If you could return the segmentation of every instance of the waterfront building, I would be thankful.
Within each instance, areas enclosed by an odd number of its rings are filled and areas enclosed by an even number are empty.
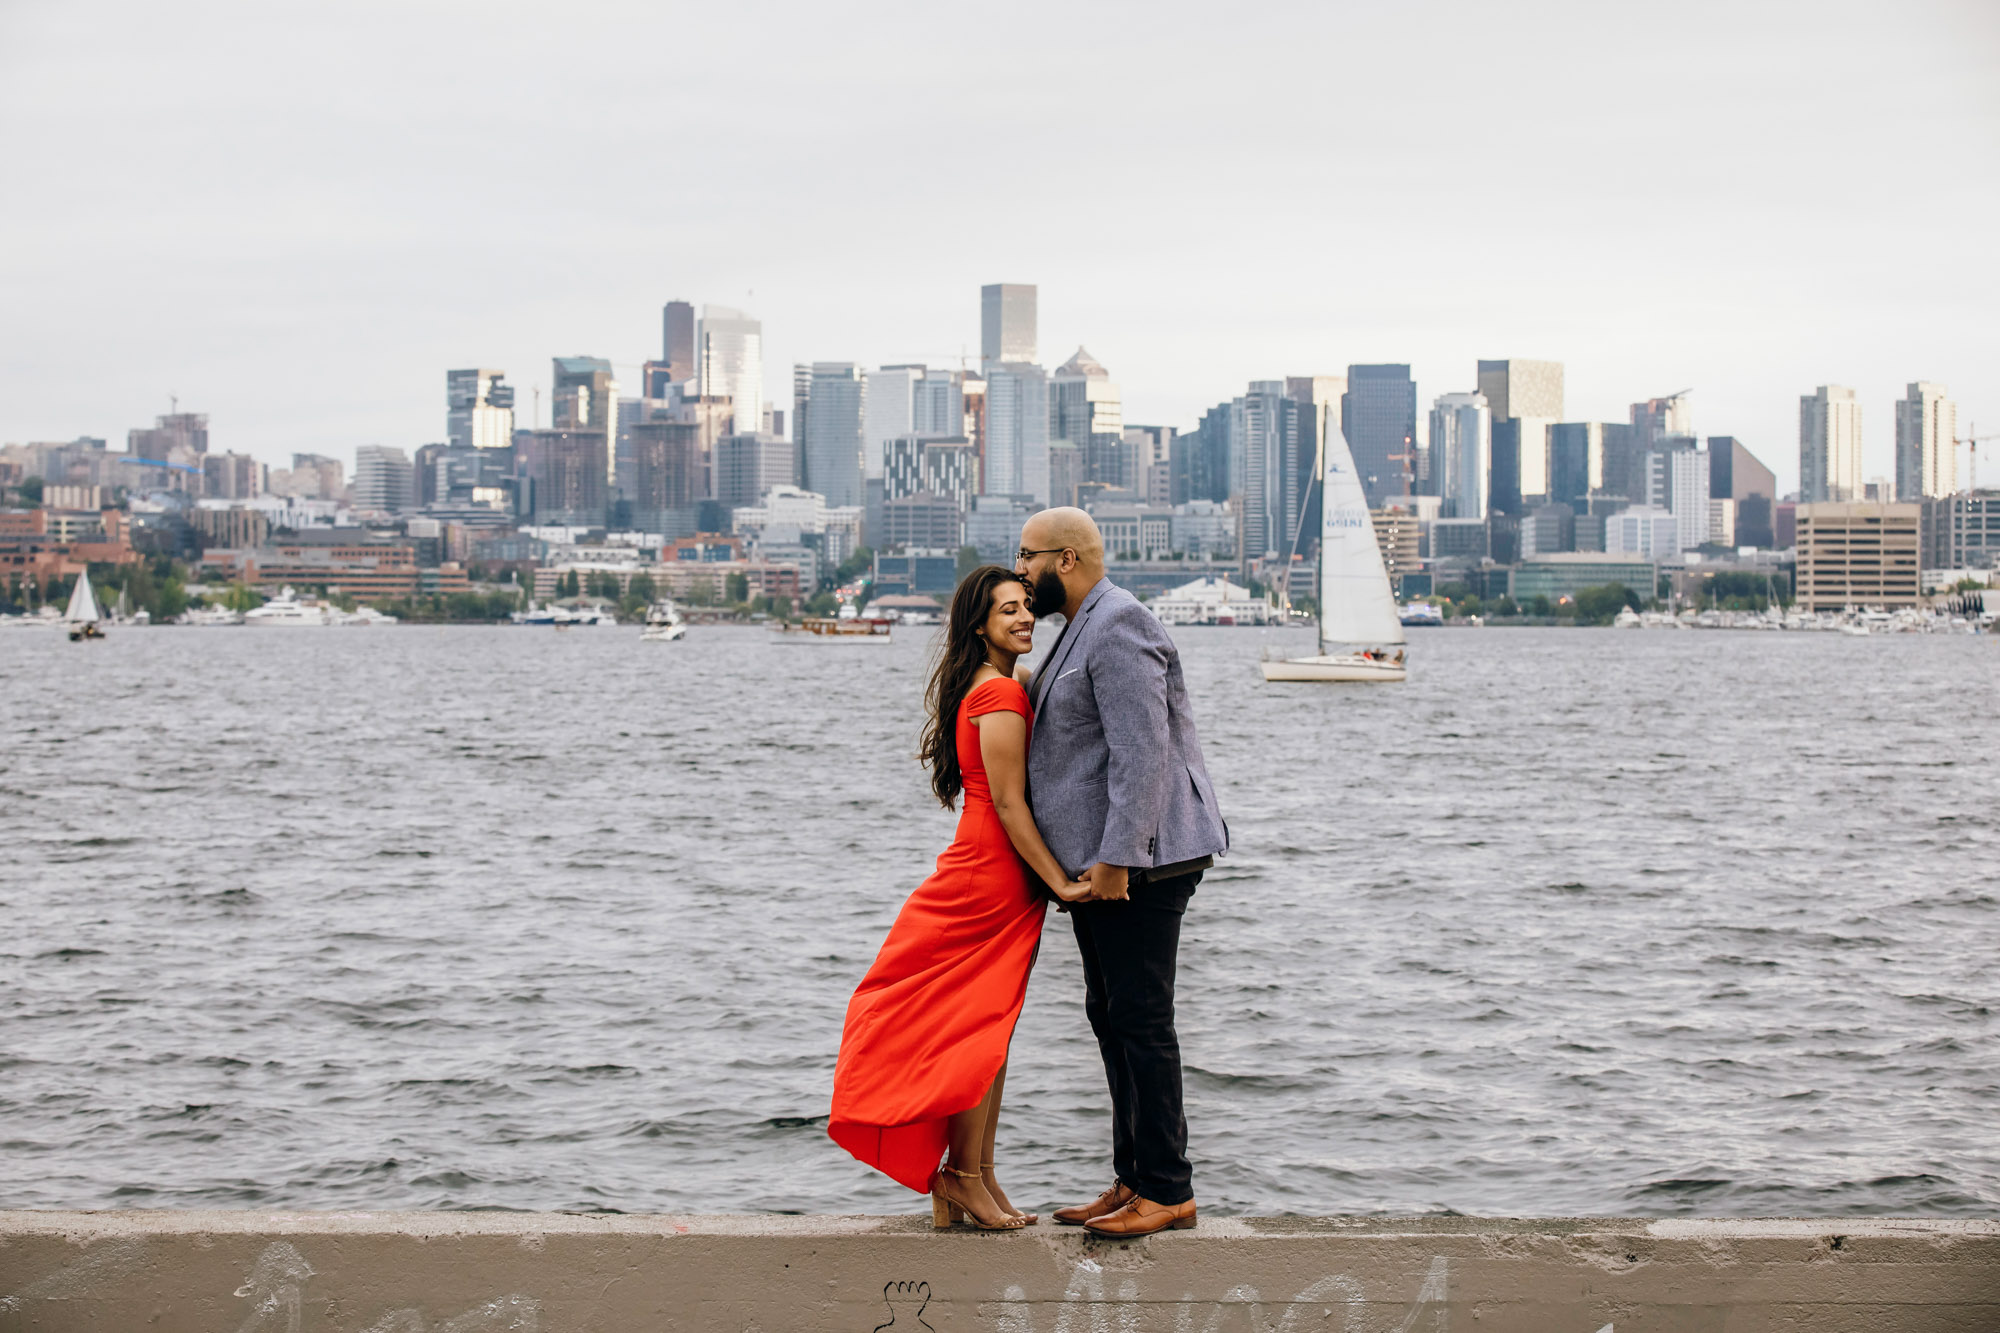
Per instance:
[[[1172,626],[1212,625],[1259,626],[1278,622],[1279,613],[1269,600],[1222,576],[1212,575],[1179,585],[1161,593],[1145,605],[1164,624]]]
[[[504,372],[475,368],[447,371],[447,442],[456,448],[511,448],[514,426],[514,389],[505,383]]]
[[[354,507],[359,511],[386,514],[401,513],[414,507],[414,479],[413,466],[407,454],[400,448],[368,445],[358,448],[353,493]]]
[[[1492,413],[1483,393],[1447,393],[1437,398],[1430,414],[1428,460],[1432,492],[1442,499],[1441,517],[1480,520],[1486,516],[1490,481]]]
[[[1349,365],[1346,390],[1341,399],[1341,424],[1370,509],[1378,508],[1387,500],[1413,493],[1416,428],[1416,389],[1407,364]]]
[[[1803,611],[1840,610],[1850,606],[1887,608],[1918,605],[1921,599],[1921,505],[1917,503],[1839,501],[1804,503],[1796,509],[1796,601]]]
[[[1024,496],[1039,506],[1048,506],[1050,495],[1048,423],[1048,380],[1040,366],[1024,363],[1008,363],[991,366],[985,379],[985,464],[983,481],[985,494]]]
[[[1238,529],[1235,511],[1229,501],[1191,500],[1172,507],[1169,544],[1172,551],[1205,561],[1234,559],[1238,552]]]
[[[825,496],[829,505],[861,505],[865,498],[863,490],[867,383],[857,366],[850,362],[813,362],[809,390],[804,406],[805,434],[803,485]]]
[[[1712,500],[1730,500],[1734,506],[1733,539],[1725,544],[1769,548],[1774,544],[1773,507],[1777,493],[1774,473],[1733,436],[1709,436],[1706,443],[1710,462],[1710,494]]]
[[[1956,492],[1956,407],[1942,384],[1918,381],[1908,384],[1906,397],[1895,404],[1896,498],[1907,502],[1946,496]]]
[[[763,426],[761,322],[740,310],[707,304],[702,309],[696,345],[698,393],[704,399],[729,401],[734,422],[733,433],[756,432]]]
[[[256,547],[206,549],[195,568],[198,576],[208,582],[243,582],[256,586],[292,586],[298,588],[322,588],[369,601],[410,597],[420,589],[416,544],[409,539],[352,527],[295,531]]]
[[[1478,392],[1486,398],[1493,423],[1513,421],[1521,423],[1514,435],[1516,454],[1516,479],[1523,506],[1540,503],[1550,492],[1549,429],[1564,417],[1564,368],[1560,362],[1517,359],[1477,361]]]
[[[1005,363],[1031,364],[1037,362],[1037,286],[1030,284],[989,284],[981,288],[981,331],[982,365],[986,368]]]
[[[1922,500],[1923,568],[1927,570],[2000,569],[2000,491],[1980,490]]]
[[[884,366],[866,375],[865,411],[864,415],[865,475],[870,478],[883,477],[885,463],[885,448],[889,440],[916,436],[915,421],[916,390],[926,374],[923,365]]]
[[[1800,469],[1802,498],[1806,503],[1858,501],[1862,499],[1861,407],[1853,390],[1838,385],[1821,385],[1814,394],[1800,397]]]
[[[664,378],[671,384],[686,384],[697,380],[697,337],[695,312],[692,303],[680,300],[671,300],[663,307],[663,338],[662,349]],[[649,387],[647,396],[662,397],[666,395],[653,393]]]
[[[1650,559],[1624,559],[1598,552],[1563,552],[1524,555],[1512,578],[1513,595],[1517,603],[1541,595],[1556,603],[1587,588],[1619,584],[1647,599],[1654,595],[1657,582],[1657,567]]]
[[[775,434],[757,432],[731,434],[718,441],[714,455],[713,472],[715,498],[725,510],[751,505],[775,487],[796,485],[793,445],[789,441]]]
[[[1631,506],[1605,517],[1603,552],[1608,555],[1626,554],[1652,562],[1679,554],[1680,528],[1675,516],[1663,507],[1642,504]]]
[[[948,595],[957,585],[957,548],[911,548],[897,552],[876,551],[873,558],[872,581],[874,593],[894,596]]]

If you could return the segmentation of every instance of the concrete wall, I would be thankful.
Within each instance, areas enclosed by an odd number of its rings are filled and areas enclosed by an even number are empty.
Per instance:
[[[736,1333],[908,1333],[986,1330],[1004,1333],[1590,1333],[1880,1333],[2000,1330],[2000,1221],[1776,1220],[1205,1219],[1198,1229],[1121,1244],[1046,1225],[1016,1234],[933,1233],[918,1219],[592,1216],[499,1213],[313,1214],[226,1212],[29,1213],[0,1213],[0,1333],[634,1333],[684,1329]]]

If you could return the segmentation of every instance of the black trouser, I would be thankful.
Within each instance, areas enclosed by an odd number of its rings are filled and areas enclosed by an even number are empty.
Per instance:
[[[1172,879],[1133,885],[1129,900],[1072,904],[1070,912],[1086,979],[1086,1011],[1100,1047],[1112,1101],[1114,1165],[1118,1179],[1142,1197],[1167,1206],[1188,1202],[1192,1197],[1180,1055],[1174,1021],[1174,990],[1180,921],[1202,875],[1199,871]]]

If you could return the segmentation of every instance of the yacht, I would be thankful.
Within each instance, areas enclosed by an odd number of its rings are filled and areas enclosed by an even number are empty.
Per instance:
[[[648,610],[640,638],[642,642],[671,642],[684,638],[687,626],[671,600],[665,600],[657,603]]]
[[[242,623],[252,626],[267,627],[325,627],[334,623],[334,609],[321,601],[301,599],[292,587],[284,586],[278,595],[262,605],[243,614]]]
[[[226,626],[239,626],[245,623],[243,613],[221,606],[193,606],[182,614],[180,621],[182,625],[201,627]]]

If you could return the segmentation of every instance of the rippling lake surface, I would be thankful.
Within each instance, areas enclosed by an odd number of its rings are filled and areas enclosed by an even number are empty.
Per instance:
[[[788,645],[753,627],[696,627],[680,644],[640,644],[635,629],[118,630],[96,645],[31,630],[0,634],[0,1206],[913,1211],[918,1198],[848,1159],[823,1133],[842,1010],[896,911],[952,834],[913,760],[928,642],[910,633],[888,647]],[[2000,647],[1993,639],[1549,630],[1418,631],[1407,687],[1265,686],[1254,664],[1263,645],[1306,646],[1296,631],[1176,631],[1234,851],[1203,883],[1186,918],[1179,999],[1198,1199],[1214,1212],[1566,1214],[2000,1214],[2000,727]],[[1106,1096],[1066,919],[1053,913],[1015,1045],[999,1157],[1015,1200],[1044,1207],[1090,1196],[1109,1179]]]

